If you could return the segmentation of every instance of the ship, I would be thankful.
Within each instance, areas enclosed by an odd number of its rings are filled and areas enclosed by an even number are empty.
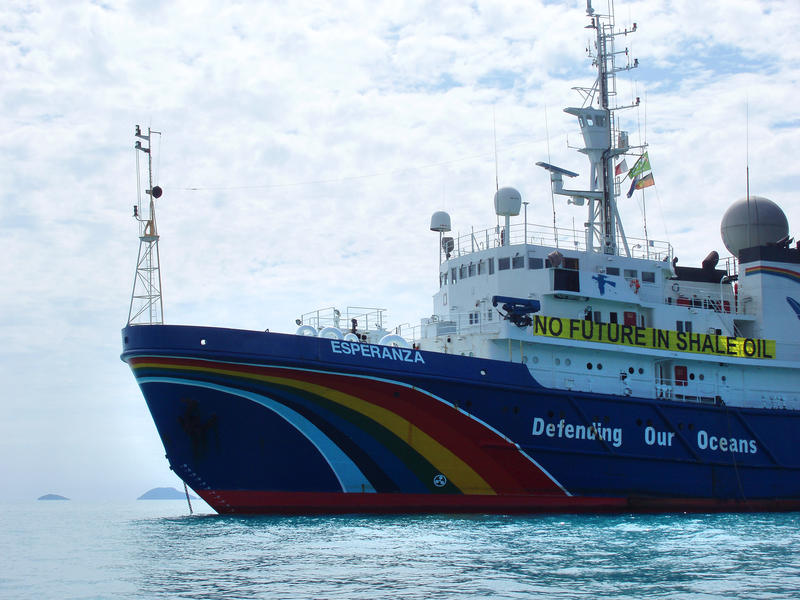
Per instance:
[[[516,189],[495,187],[496,225],[464,235],[453,234],[449,213],[434,211],[430,228],[439,238],[438,288],[433,295],[433,313],[414,328],[387,328],[385,309],[348,307],[313,310],[297,319],[294,333],[164,324],[155,201],[163,192],[152,180],[151,139],[160,132],[136,128],[136,157],[147,157],[149,178],[133,212],[139,224],[139,252],[127,325],[122,329],[122,360],[128,364],[149,408],[172,470],[218,513],[269,514],[397,513],[524,513],[727,512],[800,510],[800,344],[800,246],[789,237],[787,218],[775,202],[749,192],[725,211],[720,231],[730,257],[713,252],[697,267],[679,265],[670,243],[626,237],[616,200],[654,183],[646,147],[631,145],[617,113],[631,106],[614,106],[617,73],[639,67],[638,61],[614,47],[619,37],[634,34],[636,25],[619,30],[612,15],[596,12],[589,1],[585,12],[594,47],[588,52],[598,73],[592,87],[578,88],[583,102],[564,111],[577,119],[589,165],[589,189],[569,189],[567,182],[578,174],[546,162],[537,162],[554,195],[588,211],[582,234],[566,245],[558,228],[520,221],[522,198]]]

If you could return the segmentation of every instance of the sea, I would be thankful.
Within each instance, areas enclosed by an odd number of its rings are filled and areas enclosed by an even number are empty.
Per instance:
[[[124,598],[219,599],[502,599],[556,598],[561,599],[800,599],[800,513],[770,514],[697,514],[586,516],[491,516],[485,515],[264,517],[222,516],[200,511],[190,515],[185,501],[132,501],[125,503],[82,503],[74,500],[12,503],[0,505],[0,598],[119,599]]]

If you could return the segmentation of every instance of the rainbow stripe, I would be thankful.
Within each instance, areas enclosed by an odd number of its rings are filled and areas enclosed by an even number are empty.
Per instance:
[[[745,268],[745,276],[758,275],[758,274],[771,275],[788,279],[797,283],[800,283],[800,274],[792,270],[784,268],[762,265]]]
[[[141,386],[154,383],[203,388],[246,399],[275,413],[310,442],[323,457],[338,480],[343,492],[383,493],[390,492],[414,492],[477,495],[524,495],[569,496],[568,492],[516,444],[489,425],[435,395],[405,383],[373,377],[341,374],[314,370],[173,357],[139,356],[128,361]]]

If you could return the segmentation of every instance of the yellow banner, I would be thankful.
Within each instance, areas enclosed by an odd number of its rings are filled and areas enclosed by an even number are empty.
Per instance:
[[[591,321],[534,315],[533,334],[565,339],[606,343],[662,350],[762,359],[775,359],[775,340],[769,340],[685,332],[607,323],[596,323]]]

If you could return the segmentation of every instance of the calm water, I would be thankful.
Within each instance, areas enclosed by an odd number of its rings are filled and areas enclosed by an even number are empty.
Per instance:
[[[464,517],[429,516],[405,517],[250,518],[187,514],[185,502],[157,501],[101,505],[69,501],[0,505],[0,598],[297,598],[377,599],[382,598],[662,598],[721,599],[782,598],[796,600],[800,595],[800,514],[624,516]]]

